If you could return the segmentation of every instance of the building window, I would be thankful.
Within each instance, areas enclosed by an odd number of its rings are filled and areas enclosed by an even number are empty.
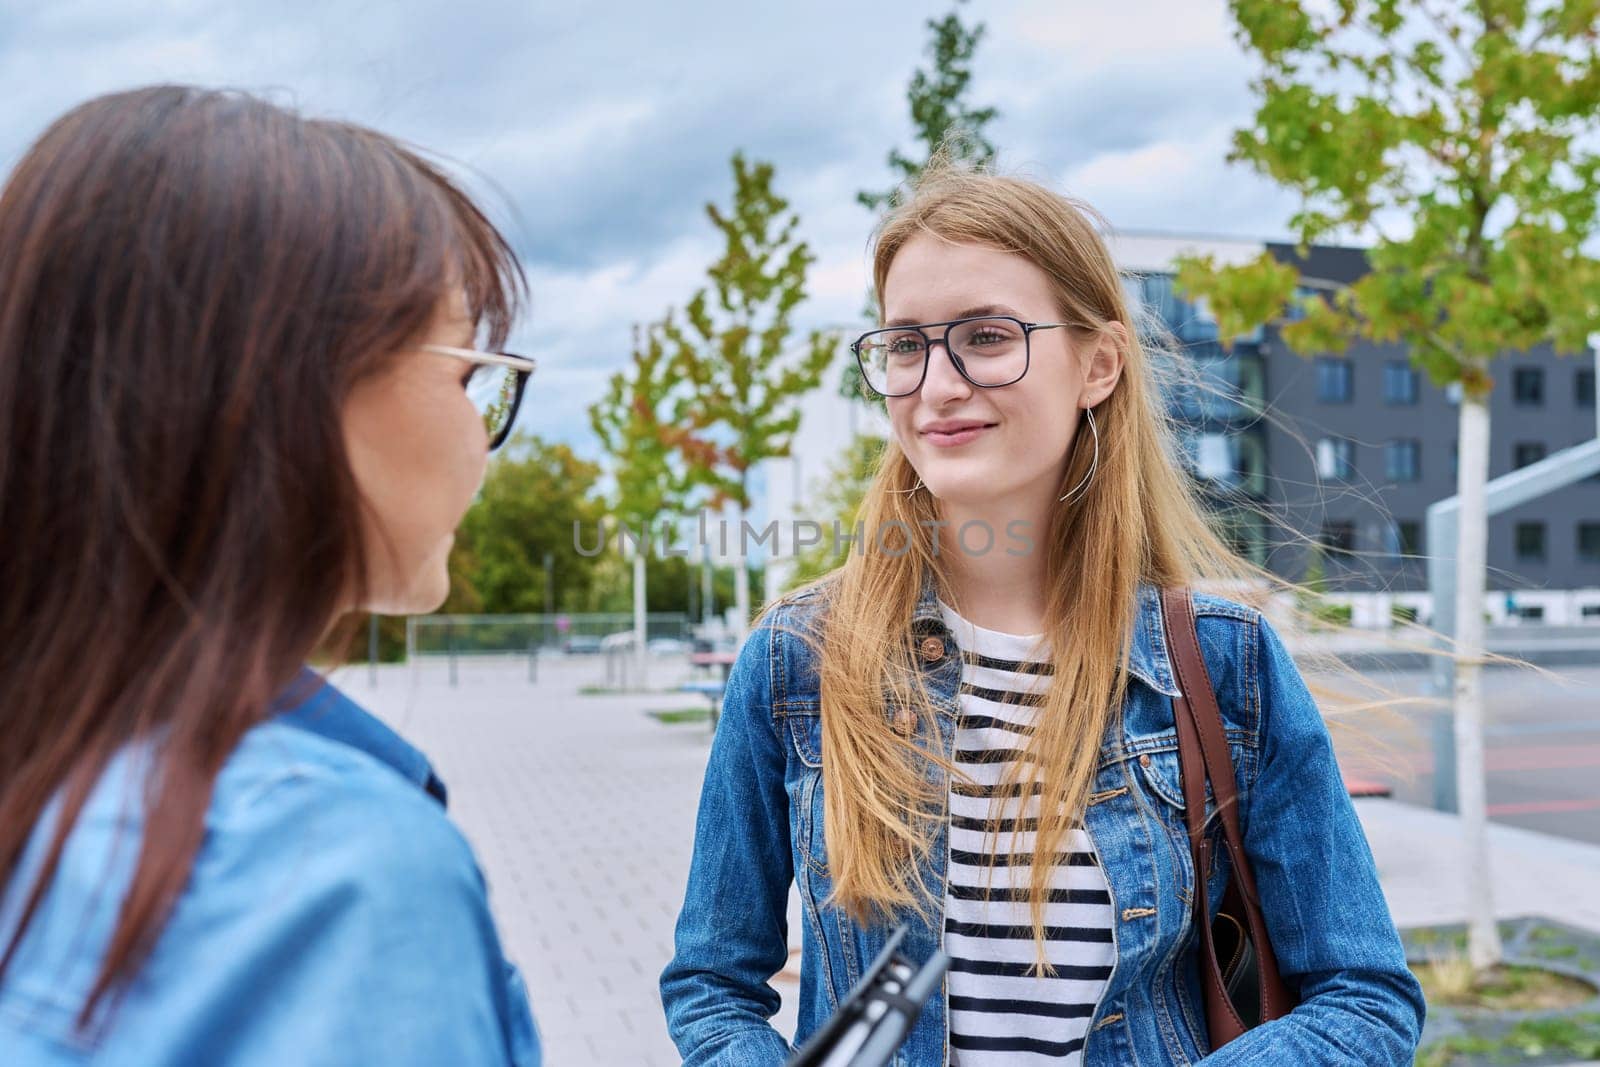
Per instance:
[[[1457,484],[1459,479],[1459,442],[1452,442],[1451,449],[1450,480],[1452,485]]]
[[[1462,400],[1463,394],[1463,388],[1460,382],[1450,382],[1445,389],[1445,397],[1447,402],[1453,406],[1459,406]]]
[[[1513,393],[1514,403],[1519,406],[1542,406],[1544,402],[1544,373],[1542,368],[1534,367],[1514,368],[1513,375]]]
[[[1577,537],[1578,557],[1585,562],[1600,562],[1600,522],[1582,522],[1578,524]]]
[[[1234,552],[1258,566],[1265,566],[1268,546],[1266,521],[1262,516],[1246,509],[1231,507],[1225,507],[1210,513],[1213,529],[1226,540]]]
[[[1325,549],[1331,552],[1351,553],[1355,551],[1356,527],[1352,521],[1331,521],[1323,524],[1319,537],[1319,544]]]
[[[1417,371],[1404,361],[1387,361],[1384,368],[1384,400],[1387,405],[1417,405],[1419,396],[1419,377]]]
[[[1388,480],[1396,482],[1412,482],[1420,479],[1420,441],[1413,439],[1401,439],[1388,442],[1385,449],[1386,473]]]
[[[1396,527],[1399,537],[1399,544],[1400,554],[1408,556],[1417,556],[1421,554],[1422,548],[1422,524],[1415,520],[1402,520],[1396,523]]]
[[[1388,523],[1385,529],[1386,539],[1385,546],[1389,555],[1396,557],[1415,557],[1421,555],[1422,526],[1420,522],[1415,520],[1396,520]]]
[[[1354,444],[1349,440],[1341,438],[1325,438],[1318,441],[1316,448],[1317,473],[1321,479],[1352,480],[1355,474],[1354,453]]]
[[[1317,399],[1324,403],[1350,403],[1353,398],[1353,370],[1349,359],[1331,357],[1319,357],[1316,361],[1317,385]]]
[[[1248,432],[1231,434],[1211,433],[1198,434],[1189,439],[1190,455],[1195,475],[1221,489],[1235,489],[1257,495],[1265,493],[1265,448],[1259,436]]]
[[[1216,342],[1190,343],[1187,348],[1194,365],[1200,373],[1193,378],[1182,382],[1171,398],[1180,418],[1197,424],[1248,421],[1259,416],[1265,405],[1265,386],[1261,358],[1238,347],[1226,354]]]
[[[1576,403],[1579,408],[1594,408],[1596,401],[1596,371],[1592,368],[1579,368],[1576,372],[1574,386]]]
[[[1543,460],[1546,456],[1546,446],[1541,442],[1516,442],[1513,449],[1513,469],[1521,469]]]
[[[1522,522],[1515,525],[1515,545],[1517,560],[1524,562],[1544,562],[1546,558],[1546,528],[1543,522]]]

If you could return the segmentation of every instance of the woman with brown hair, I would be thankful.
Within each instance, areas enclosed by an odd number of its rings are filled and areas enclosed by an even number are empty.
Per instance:
[[[811,1037],[864,979],[900,924],[909,959],[947,954],[950,969],[892,1062],[911,1067],[1207,1063],[1365,1066],[1412,1063],[1424,1010],[1316,703],[1280,638],[1258,608],[1196,589],[1255,597],[1272,583],[1219,539],[1182,467],[1172,417],[1115,264],[1085,208],[1035,183],[935,163],[877,233],[872,271],[882,321],[853,344],[865,385],[884,399],[892,436],[860,510],[854,548],[838,570],[769,608],[733,667],[706,775],[685,902],[661,986],[670,1032],[691,1067],[779,1065],[790,1048],[769,1022],[779,1003],[769,980],[785,963],[790,885],[802,904],[797,1038]],[[1215,920],[1248,919],[1256,969],[1222,951]]]
[[[500,352],[526,287],[508,243],[441,171],[393,140],[361,127],[300,117],[245,95],[160,86],[93,100],[56,121],[18,164],[0,196],[0,1047],[6,1064],[537,1063],[538,1047],[522,981],[503,956],[474,857],[443,811],[444,792],[424,757],[302,665],[351,611],[428,612],[444,600],[452,532],[480,485],[488,451],[506,438],[533,363]]]

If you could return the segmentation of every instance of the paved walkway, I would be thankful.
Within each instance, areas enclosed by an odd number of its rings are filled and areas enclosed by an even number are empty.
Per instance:
[[[666,1035],[656,981],[671,952],[672,927],[684,888],[697,796],[710,740],[705,724],[662,725],[644,713],[649,709],[704,707],[700,698],[683,694],[587,696],[578,689],[602,681],[600,659],[544,661],[538,685],[528,683],[525,664],[466,661],[453,688],[443,664],[382,668],[375,689],[365,668],[347,668],[336,677],[340,685],[430,754],[451,789],[451,810],[481,857],[508,953],[524,969],[552,1067],[665,1067],[680,1062]],[[1404,926],[1464,919],[1458,824],[1449,816],[1384,799],[1358,802],[1397,922]],[[1492,827],[1497,910],[1504,918],[1539,912],[1600,931],[1600,848],[1510,827]],[[657,666],[652,680],[665,686],[682,678],[686,669],[667,660]],[[792,1034],[792,1007],[779,1016],[779,1028]],[[791,905],[792,942],[798,944],[798,916]],[[774,984],[787,996],[795,987],[781,978]]]
[[[452,689],[443,664],[383,669],[374,690],[364,667],[339,672],[338,684],[427,752],[451,790],[451,812],[476,849],[491,887],[491,899],[509,955],[524,970],[551,1067],[668,1067],[680,1061],[667,1035],[656,982],[671,953],[673,927],[687,875],[697,797],[708,751],[706,724],[663,725],[645,714],[646,709],[705,707],[703,699],[680,695],[584,696],[577,689],[601,681],[603,662],[599,658],[544,661],[538,686],[528,684],[525,666],[465,662]],[[664,684],[684,675],[685,668],[665,662],[654,674]]]

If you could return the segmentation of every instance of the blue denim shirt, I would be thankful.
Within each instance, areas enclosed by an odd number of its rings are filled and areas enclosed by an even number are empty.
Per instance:
[[[1368,844],[1343,784],[1325,725],[1288,652],[1257,611],[1220,598],[1196,596],[1198,634],[1224,718],[1238,782],[1242,827],[1279,968],[1300,1006],[1209,1055],[1199,983],[1192,903],[1196,880],[1185,826],[1172,699],[1179,692],[1166,650],[1158,590],[1142,589],[1126,697],[1105,738],[1085,816],[1112,893],[1117,964],[1090,1024],[1084,1064],[1233,1064],[1360,1065],[1411,1064],[1425,1009],[1383,897]],[[676,930],[676,953],[660,980],[669,1029],[688,1067],[781,1065],[790,1048],[768,1021],[780,1002],[769,980],[787,960],[786,904],[791,883],[797,886],[804,914],[797,1044],[825,1021],[902,920],[912,925],[905,951],[916,960],[939,946],[941,929],[907,913],[880,925],[860,926],[827,902],[832,888],[824,833],[819,684],[813,650],[792,632],[817,627],[819,598],[806,591],[777,606],[748,639],[732,671],[701,797],[688,889]],[[942,638],[944,655],[923,665],[924,679],[940,710],[939,723],[920,740],[950,757],[958,706],[960,658],[928,585],[908,626],[912,639]],[[931,1067],[949,1062],[947,1006],[942,994],[927,1005],[894,1063],[903,1067]],[[946,848],[939,838],[921,874],[936,901],[944,901]],[[1215,909],[1227,882],[1225,850],[1217,846],[1218,870],[1209,883]]]
[[[100,967],[146,831],[144,793],[152,762],[148,744],[127,747],[102,774],[68,839],[59,868],[0,985],[0,1062],[10,1067],[80,1064],[189,1067],[193,1065],[539,1064],[538,1042],[522,980],[503,956],[480,872],[466,842],[442,811],[444,791],[423,755],[308,670],[274,717],[246,733],[216,780],[192,874],[154,948],[123,995],[84,1032],[74,1025]],[[9,942],[57,816],[53,804],[34,831],[18,873],[0,898],[0,945]]]

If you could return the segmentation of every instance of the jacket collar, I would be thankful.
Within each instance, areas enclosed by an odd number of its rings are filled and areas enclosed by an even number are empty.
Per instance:
[[[1166,644],[1159,589],[1147,583],[1140,583],[1138,594],[1139,607],[1127,667],[1129,674],[1151,689],[1169,697],[1177,697],[1182,694],[1176,683]],[[912,626],[915,633],[944,629],[943,617],[939,607],[936,581],[930,572],[924,575],[917,605],[913,615]]]
[[[447,802],[447,791],[424,755],[317,673],[306,666],[273,704],[277,721],[356,749],[386,765],[432,796],[442,805]]]

